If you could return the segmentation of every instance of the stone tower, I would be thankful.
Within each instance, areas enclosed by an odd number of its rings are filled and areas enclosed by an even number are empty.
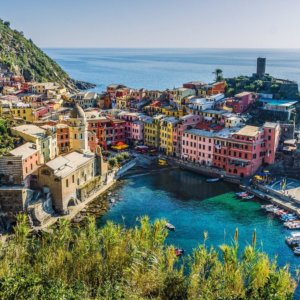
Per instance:
[[[73,126],[71,125],[75,133],[76,134],[72,134],[77,137],[76,138],[77,142],[73,144],[76,145],[73,150],[80,150],[83,152],[90,152],[90,149],[88,145],[88,124],[86,116],[82,108],[77,104],[75,104],[73,109],[71,113],[71,121],[73,122]]]
[[[258,57],[257,60],[257,70],[256,75],[260,78],[261,78],[265,75],[266,65],[266,58]]]

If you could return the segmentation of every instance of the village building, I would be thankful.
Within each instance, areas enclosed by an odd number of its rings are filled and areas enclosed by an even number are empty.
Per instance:
[[[6,155],[0,157],[0,183],[4,184],[15,185],[22,185],[26,187],[30,187],[31,175],[39,168],[41,161],[41,155],[40,151],[35,143],[28,142],[12,150]]]
[[[262,121],[266,121],[277,122],[275,121],[287,122],[295,119],[296,115],[296,106],[298,102],[298,100],[293,101],[291,100],[266,99],[261,99],[259,100],[262,104],[262,108],[261,106],[260,109],[259,117]]]
[[[160,139],[159,150],[167,155],[172,155],[174,151],[173,150],[173,130],[179,121],[177,118],[173,117],[166,117],[160,120]]]
[[[173,156],[179,158],[181,158],[182,150],[182,139],[184,132],[188,129],[194,128],[200,121],[201,119],[198,115],[189,114],[179,118],[178,122],[174,128],[173,129]]]
[[[187,160],[204,165],[208,165],[208,166],[212,165],[213,158],[214,138],[214,133],[209,131],[194,128],[187,130],[183,133],[182,142],[182,149],[181,158]]]
[[[71,99],[75,101],[75,103],[79,105],[84,109],[96,107],[100,98],[97,93],[93,92],[81,92],[72,96]]]
[[[157,116],[145,118],[143,121],[144,123],[144,144],[147,146],[151,146],[157,148],[159,148],[160,142],[160,121],[166,116],[162,115],[157,115]]]
[[[11,128],[11,132],[14,136],[18,136],[22,137],[25,141],[35,143],[37,147],[41,152],[41,163],[43,163],[53,159],[57,156],[58,152],[56,136],[56,133],[31,124],[23,125]]]

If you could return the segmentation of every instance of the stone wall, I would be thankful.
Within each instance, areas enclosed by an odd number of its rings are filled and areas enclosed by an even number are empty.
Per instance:
[[[15,222],[17,214],[25,211],[28,204],[33,194],[33,191],[29,189],[19,186],[21,187],[1,187],[0,190],[0,209],[2,217],[4,217],[8,223],[12,223]]]
[[[23,174],[22,157],[20,156],[4,156],[0,157],[0,176],[1,182],[5,184],[9,183],[14,184],[21,184],[23,179]]]

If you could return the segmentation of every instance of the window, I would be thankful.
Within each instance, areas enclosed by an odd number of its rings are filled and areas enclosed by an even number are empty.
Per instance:
[[[75,177],[76,176],[72,175],[72,183],[76,182],[75,181]]]
[[[69,183],[67,178],[66,180],[66,185],[67,189],[69,187]]]
[[[13,162],[12,161],[8,161],[7,164],[8,165],[13,165]]]

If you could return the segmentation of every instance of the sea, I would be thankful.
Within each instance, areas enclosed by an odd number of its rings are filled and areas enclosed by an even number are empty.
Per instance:
[[[284,238],[289,233],[278,219],[266,214],[260,207],[262,203],[257,199],[249,201],[236,199],[235,194],[237,187],[228,183],[221,182],[208,184],[205,177],[182,170],[167,170],[154,174],[146,174],[142,176],[133,176],[123,180],[114,192],[118,194],[121,200],[111,207],[107,214],[98,220],[98,225],[102,226],[109,220],[131,227],[137,225],[139,217],[148,215],[152,221],[157,218],[164,218],[176,227],[175,232],[170,232],[167,242],[183,249],[190,254],[197,245],[203,242],[203,232],[208,231],[208,243],[216,248],[223,243],[231,243],[237,227],[239,231],[239,241],[241,248],[251,243],[253,231],[257,232],[257,245],[281,266],[288,264],[294,274],[300,267],[300,257],[294,256],[291,250],[285,243]],[[214,77],[213,72],[216,68],[222,69],[225,77],[229,77],[241,75],[250,75],[256,71],[256,57],[267,57],[267,73],[279,78],[288,79],[300,82],[300,50],[279,50],[253,49],[249,50],[233,49],[44,49],[46,53],[65,69],[73,78],[98,84],[94,91],[103,91],[109,83],[121,83],[134,88],[161,89],[179,87],[185,82],[197,80],[208,82],[212,82]],[[299,289],[296,297],[300,297]]]
[[[43,49],[46,53],[62,66],[73,78],[97,84],[96,91],[103,91],[109,83],[121,83],[129,87],[135,88],[158,89],[169,89],[180,86],[185,82],[197,80],[209,83],[214,80],[214,76],[213,71],[217,68],[222,69],[224,77],[231,77],[241,75],[251,75],[256,72],[256,60],[258,56],[267,58],[266,72],[276,77],[284,79],[288,79],[300,82],[300,49],[296,50],[254,49],[247,50],[243,49],[122,49],[52,49]]]

